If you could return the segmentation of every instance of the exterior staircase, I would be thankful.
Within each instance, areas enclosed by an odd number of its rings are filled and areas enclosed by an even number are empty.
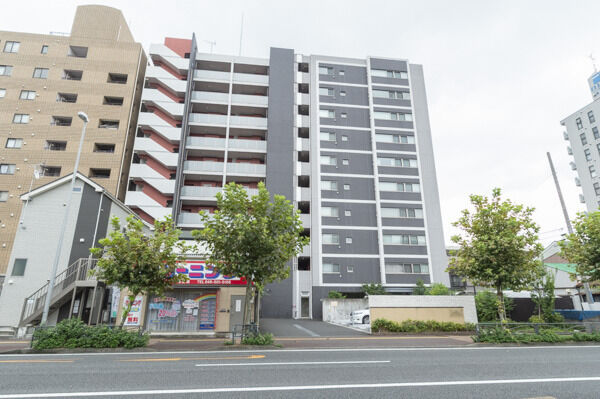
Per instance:
[[[93,289],[94,293],[92,304],[92,313],[89,317],[89,323],[90,325],[94,315],[98,314],[103,298],[96,302],[96,289],[101,288],[102,296],[105,286],[103,282],[96,280],[95,276],[89,272],[97,265],[97,259],[81,258],[69,266],[62,272],[56,276],[52,296],[50,299],[50,310],[49,314],[63,307],[66,303],[70,302],[70,309],[68,313],[68,319],[76,313],[81,317],[81,305],[74,309],[77,296],[83,294],[87,297],[87,291]],[[36,325],[40,323],[49,286],[49,281],[39,289],[25,299],[24,302],[19,326],[22,327]],[[79,303],[85,303],[82,297]],[[94,312],[97,307],[97,313]]]

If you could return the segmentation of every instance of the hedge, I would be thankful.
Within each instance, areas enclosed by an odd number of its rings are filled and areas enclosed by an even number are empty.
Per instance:
[[[475,342],[496,343],[531,343],[544,342],[549,343],[572,342],[586,342],[584,341],[600,342],[600,332],[588,333],[575,332],[571,334],[559,334],[550,330],[540,330],[539,333],[515,333],[507,329],[500,327],[495,327],[490,329],[482,329],[478,336],[474,336],[473,339]]]
[[[386,319],[379,318],[371,323],[371,331],[376,332],[413,333],[432,332],[450,332],[471,331],[475,331],[475,325],[470,323],[462,324],[463,323],[445,322],[440,322],[432,320],[425,321],[411,320],[410,319],[400,322],[391,321]]]

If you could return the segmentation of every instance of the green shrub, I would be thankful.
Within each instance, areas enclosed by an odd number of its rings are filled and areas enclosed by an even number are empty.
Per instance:
[[[380,318],[372,322],[371,329],[374,332],[418,333],[427,332],[449,332],[470,331],[474,331],[475,327],[473,324],[469,323],[464,324],[451,322],[440,322],[432,320],[425,321],[409,320],[404,320],[401,323]]]
[[[418,279],[415,287],[413,290],[413,295],[426,295],[427,293],[427,288],[426,288],[424,283],[423,280],[419,279]]]
[[[442,283],[435,283],[431,285],[431,286],[427,291],[427,295],[449,295],[451,294],[449,288],[447,287]]]
[[[474,342],[499,343],[536,343],[540,342],[551,343],[556,343],[572,341],[580,342],[587,341],[593,341],[600,342],[600,333],[583,333],[575,332],[572,334],[560,335],[553,331],[546,329],[542,329],[537,333],[519,333],[497,326],[495,327],[481,330],[478,336],[473,337]]]
[[[365,295],[385,295],[386,293],[385,289],[381,283],[372,283],[370,284],[363,284],[362,286],[362,290]]]
[[[342,299],[346,298],[346,296],[338,291],[333,290],[328,292],[328,298],[335,299]]]
[[[245,345],[272,345],[274,344],[274,340],[273,335],[269,333],[262,334],[258,333],[260,334],[255,334],[247,336],[243,338],[241,343]]]
[[[475,303],[479,322],[490,322],[499,320],[498,307],[498,299],[497,295],[489,291],[480,291],[475,296]],[[514,308],[514,301],[510,298],[504,296],[504,306],[508,316]]]
[[[40,349],[67,348],[114,348],[119,347],[132,348],[143,347],[147,345],[149,338],[147,334],[140,335],[137,331],[129,331],[121,329],[112,329],[106,326],[88,326],[78,319],[69,319],[61,321],[54,327],[37,329],[34,333],[33,338],[33,349]]]
[[[530,323],[545,323],[544,319],[542,316],[534,315],[528,319],[529,324]]]

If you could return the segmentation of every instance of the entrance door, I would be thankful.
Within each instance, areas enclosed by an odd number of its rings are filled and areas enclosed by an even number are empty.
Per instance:
[[[310,312],[309,313],[310,302],[309,297],[302,297],[301,300],[301,317],[304,318],[309,318]]]
[[[230,330],[233,331],[236,325],[243,325],[243,316],[245,299],[245,295],[231,295],[230,318]]]

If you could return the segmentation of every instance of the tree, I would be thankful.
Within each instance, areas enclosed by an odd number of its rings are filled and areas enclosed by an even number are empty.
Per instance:
[[[545,270],[534,284],[534,288],[531,293],[531,298],[537,308],[538,316],[542,318],[547,323],[554,323],[562,321],[563,317],[554,311],[555,305],[555,279],[553,274]]]
[[[455,257],[451,258],[448,270],[467,278],[474,284],[494,288],[498,298],[498,311],[501,322],[506,322],[503,290],[510,289],[517,291],[528,288],[538,277],[542,269],[539,257],[543,248],[539,243],[537,234],[540,229],[532,219],[534,209],[513,203],[509,200],[501,200],[501,189],[495,188],[491,199],[477,195],[471,195],[470,200],[475,209],[473,213],[466,209],[462,211],[462,217],[452,225],[462,230],[462,235],[454,235],[451,240],[459,246]]]
[[[333,299],[345,299],[346,297],[347,296],[338,291],[333,290],[328,292],[328,298]]]
[[[413,290],[413,295],[426,295],[427,293],[427,288],[424,283],[421,279],[418,279],[415,287]]]
[[[124,310],[121,322],[122,327],[136,297],[141,294],[146,295],[161,295],[174,284],[186,281],[188,277],[175,271],[179,263],[185,260],[185,255],[192,247],[179,241],[180,231],[175,228],[170,217],[154,222],[154,231],[150,234],[144,234],[144,222],[130,214],[127,218],[127,224],[123,230],[118,217],[111,218],[112,230],[108,237],[99,240],[100,248],[91,248],[91,253],[99,258],[95,273],[99,279],[105,280],[110,285],[114,284],[123,290],[127,288],[129,301],[128,305]]]
[[[559,242],[562,257],[575,264],[577,273],[581,277],[584,282],[600,281],[600,212],[593,212],[588,214],[580,213],[574,223],[574,233],[567,235],[564,241]]]
[[[476,309],[479,322],[493,322],[499,320],[499,312],[498,299],[497,295],[489,291],[479,291],[475,296]],[[509,297],[504,297],[504,307],[506,314],[510,314],[514,307],[514,301]]]
[[[290,275],[287,263],[301,252],[303,247],[308,244],[309,238],[302,235],[304,229],[297,210],[293,206],[284,196],[274,195],[272,202],[263,182],[258,184],[258,195],[248,197],[246,189],[242,186],[234,183],[227,184],[223,192],[217,194],[217,211],[212,215],[200,211],[205,229],[193,231],[193,235],[205,248],[208,263],[212,265],[222,274],[243,278],[247,281],[244,315],[244,325],[250,321],[250,302],[255,296],[255,291],[260,295],[268,283],[285,279]]]
[[[386,293],[385,289],[382,285],[381,283],[373,283],[369,284],[363,284],[362,286],[362,290],[365,295],[385,295]]]

